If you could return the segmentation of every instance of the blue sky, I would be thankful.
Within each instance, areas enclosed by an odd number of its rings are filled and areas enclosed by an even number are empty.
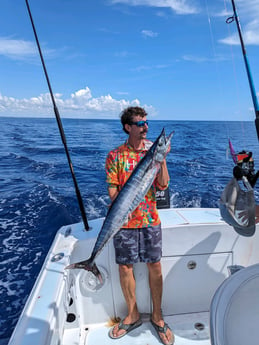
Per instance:
[[[82,118],[117,118],[122,109],[131,105],[140,105],[147,109],[150,119],[193,120],[254,120],[254,112],[242,55],[235,23],[227,25],[224,20],[233,14],[231,0],[30,0],[30,5],[53,91],[61,117]],[[24,0],[1,0],[0,24],[0,116],[24,116],[53,117],[53,110]],[[235,0],[240,19],[256,91],[259,92],[259,0]]]

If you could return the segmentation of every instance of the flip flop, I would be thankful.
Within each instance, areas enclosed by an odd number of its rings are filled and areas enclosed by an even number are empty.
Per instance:
[[[114,336],[113,332],[114,328],[118,325],[116,325],[110,329],[109,333],[108,333],[110,338],[114,339],[118,339],[124,336],[130,332],[134,329],[142,325],[142,323],[141,319],[139,319],[135,322],[130,324],[124,324],[123,322],[124,320],[121,321],[118,326],[118,330],[125,330],[126,332],[118,336]]]
[[[152,325],[155,329],[159,337],[159,338],[164,345],[173,345],[175,340],[173,332],[171,331],[172,333],[172,337],[171,341],[166,341],[166,342],[161,339],[160,334],[161,333],[163,333],[166,337],[166,332],[168,329],[171,330],[167,323],[164,322],[164,326],[162,327],[153,322],[152,319],[150,321]]]

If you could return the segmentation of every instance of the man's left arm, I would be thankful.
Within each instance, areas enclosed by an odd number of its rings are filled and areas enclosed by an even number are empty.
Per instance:
[[[167,188],[168,184],[170,179],[167,167],[166,159],[165,158],[161,164],[161,167],[159,173],[157,177],[157,181],[160,187],[165,188]]]

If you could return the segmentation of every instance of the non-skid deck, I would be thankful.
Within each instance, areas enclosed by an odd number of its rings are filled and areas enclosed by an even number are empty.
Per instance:
[[[120,339],[113,340],[108,336],[109,328],[107,325],[95,325],[86,327],[80,330],[78,329],[72,329],[65,331],[62,345],[94,345],[98,344],[113,345],[162,345],[155,330],[149,321],[147,317],[142,317],[143,324],[139,327]],[[165,317],[165,320],[173,330],[175,337],[175,345],[210,345],[209,324],[209,313],[206,312],[202,313],[196,313]],[[79,333],[81,333],[80,340],[75,340],[79,338]]]

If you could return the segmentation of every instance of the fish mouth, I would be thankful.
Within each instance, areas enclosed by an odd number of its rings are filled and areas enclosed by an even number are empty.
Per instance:
[[[165,145],[169,145],[170,142],[174,134],[174,131],[173,131],[167,136],[166,137],[165,128],[163,128],[159,136],[158,141],[161,138],[165,139],[164,140]]]
[[[167,144],[169,140],[170,142],[172,138],[175,132],[176,131],[172,131],[166,138],[166,142]]]
[[[165,128],[163,128],[160,134],[159,138],[164,137],[165,141],[165,144],[169,144],[167,143],[170,142],[173,136],[175,131],[172,131],[166,138]]]

